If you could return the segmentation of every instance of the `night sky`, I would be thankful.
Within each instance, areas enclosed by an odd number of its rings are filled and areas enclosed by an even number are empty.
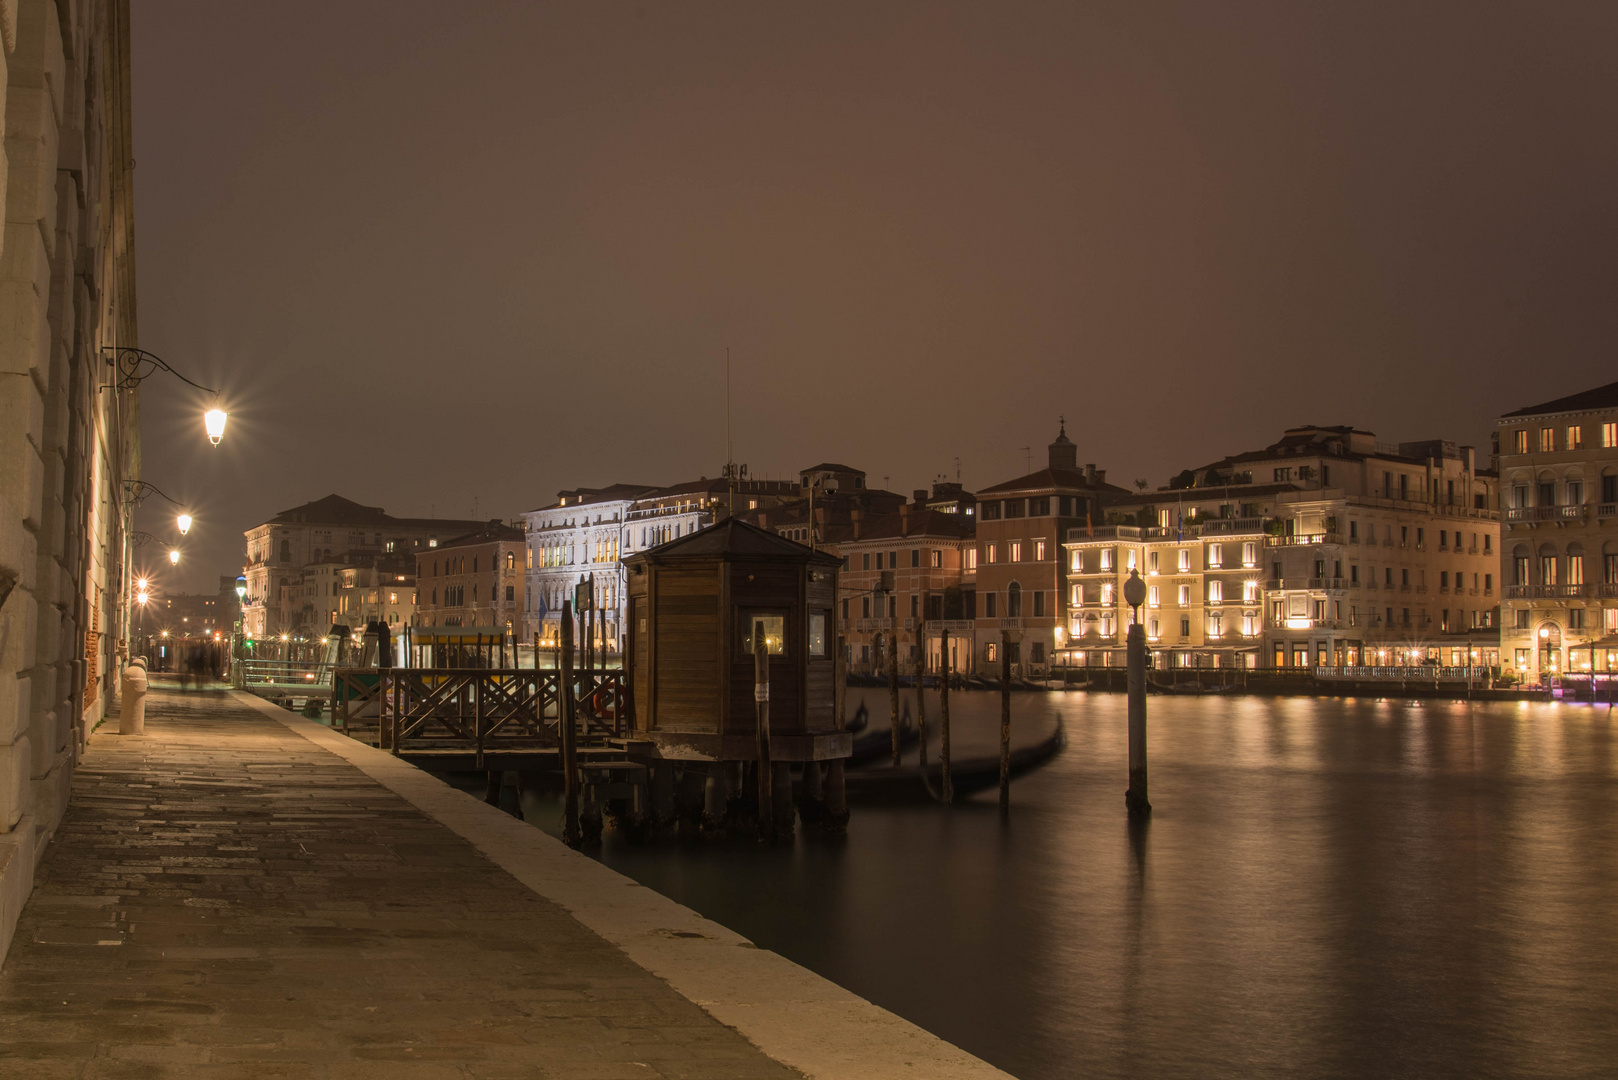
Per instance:
[[[202,591],[240,568],[243,528],[330,491],[404,515],[508,517],[551,501],[559,487],[714,477],[724,462],[724,357],[731,350],[735,458],[774,478],[829,458],[904,492],[945,474],[980,487],[1020,474],[1066,416],[1080,455],[1125,484],[1264,445],[1293,423],[1355,424],[1390,440],[1442,437],[1486,447],[1497,413],[1612,380],[1618,246],[1618,4],[915,3],[186,3],[137,0],[133,10],[139,341],[202,383],[222,387],[233,418],[224,446],[208,448],[194,391],[159,375],[143,387],[145,477],[198,513],[177,587]],[[170,536],[150,501],[141,526]]]

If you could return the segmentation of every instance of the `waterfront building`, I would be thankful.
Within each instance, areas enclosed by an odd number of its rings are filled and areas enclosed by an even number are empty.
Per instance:
[[[493,634],[522,635],[527,624],[526,530],[492,520],[479,530],[448,541],[431,550],[418,551],[413,558],[417,598],[414,625],[429,626],[488,628]]]
[[[1049,445],[1047,467],[976,492],[976,545],[966,567],[976,571],[975,653],[984,674],[998,675],[1003,639],[1016,675],[1048,673],[1058,649],[1064,646],[1070,624],[1067,558],[1062,546],[1072,531],[1102,523],[1107,508],[1130,492],[1106,482],[1105,472],[1091,464],[1078,468],[1076,446],[1067,438],[1063,424],[1055,441]]]
[[[929,492],[918,488],[912,501],[886,513],[869,513],[859,507],[822,525],[819,547],[843,560],[837,602],[848,672],[881,675],[888,670],[889,649],[896,648],[901,674],[912,674],[924,649],[929,671],[942,671],[941,630],[950,629],[951,671],[969,674],[976,671],[974,627],[976,574],[973,563],[974,517],[929,509]],[[785,535],[797,527],[787,523],[776,530]]]
[[[0,851],[0,960],[4,956],[35,875],[62,816],[87,734],[102,720],[130,650],[136,578],[143,575],[133,533],[142,475],[140,365],[131,351],[139,345],[131,130],[129,4],[107,0],[14,0],[0,8],[6,107],[3,112],[4,287],[0,289]]]
[[[523,515],[527,546],[525,638],[555,645],[563,602],[587,576],[599,618],[593,635],[600,655],[617,654],[623,649],[626,590],[625,556],[685,537],[725,517],[733,493],[738,512],[764,510],[799,493],[792,481],[703,479],[664,487],[620,483],[604,488],[578,488],[560,491],[556,502]]]
[[[305,614],[305,602],[317,599],[309,590],[319,588],[319,598],[332,599],[338,595],[337,567],[375,565],[386,556],[397,556],[408,565],[415,552],[435,548],[444,541],[473,532],[485,524],[479,521],[430,518],[396,518],[375,507],[364,506],[335,494],[285,511],[245,532],[247,593],[242,608],[243,632],[249,639],[264,640],[308,626],[325,627],[331,606],[311,603],[311,614]]]
[[[1496,666],[1499,660],[1496,575],[1499,522],[1494,473],[1476,468],[1473,449],[1438,440],[1389,445],[1350,427],[1291,428],[1272,445],[1180,473],[1169,487],[1115,500],[1103,525],[1068,529],[1069,612],[1064,664],[1123,667],[1124,632],[1132,616],[1122,598],[1122,582],[1138,570],[1148,586],[1141,617],[1159,666],[1222,667]]]
[[[1500,417],[1494,437],[1505,515],[1499,570],[1506,589],[1502,641],[1506,667],[1524,681],[1539,682],[1555,676],[1618,673],[1618,382],[1517,410]]]
[[[655,490],[654,485],[617,483],[604,488],[577,488],[560,491],[556,502],[523,515],[526,549],[525,603],[528,613],[523,636],[554,646],[558,641],[563,602],[572,598],[576,587],[587,576],[591,579],[594,602],[602,617],[597,626],[597,639],[611,644],[604,652],[619,652],[623,593],[621,563],[630,511],[639,497]]]

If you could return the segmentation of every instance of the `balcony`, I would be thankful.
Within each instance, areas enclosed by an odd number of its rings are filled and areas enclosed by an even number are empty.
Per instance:
[[[1067,543],[1072,544],[1121,539],[1140,540],[1143,530],[1138,526],[1107,525],[1103,526],[1076,526],[1068,529]]]
[[[1583,522],[1589,515],[1589,506],[1585,504],[1575,505],[1522,507],[1507,509],[1506,514],[1506,522],[1534,523],[1548,521],[1571,522]],[[1597,518],[1614,516],[1613,508],[1615,504],[1601,504],[1596,507]]]
[[[1343,544],[1343,538],[1340,533],[1330,532],[1325,533],[1272,536],[1267,537],[1267,544],[1273,547],[1296,546],[1308,546],[1324,544]]]
[[[1618,503],[1603,503],[1596,506],[1596,517],[1599,519],[1606,519],[1618,517]]]
[[[1261,535],[1264,531],[1266,519],[1259,517],[1250,518],[1206,519],[1197,522],[1197,531],[1203,537],[1251,535]]]
[[[1511,585],[1505,587],[1505,598],[1510,599],[1555,599],[1578,598],[1594,595],[1591,590],[1599,588],[1614,588],[1612,586],[1566,585]]]

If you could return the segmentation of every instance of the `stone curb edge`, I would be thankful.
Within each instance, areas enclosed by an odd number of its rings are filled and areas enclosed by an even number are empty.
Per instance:
[[[1010,1075],[812,972],[569,848],[553,837],[383,751],[365,745],[245,692],[231,691],[236,700],[281,723],[318,746],[343,759],[467,841],[536,894],[550,900],[722,1023],[735,1029],[768,1056],[817,1080],[880,1080],[923,1077],[941,1080],[1006,1080]]]

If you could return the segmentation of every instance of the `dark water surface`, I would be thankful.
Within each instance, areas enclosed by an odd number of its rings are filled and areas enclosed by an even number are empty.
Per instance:
[[[1034,741],[1062,716],[1070,745],[1052,765],[1014,785],[1011,821],[1002,823],[992,795],[969,807],[858,808],[842,843],[802,832],[789,851],[690,846],[636,847],[608,838],[598,856],[608,865],[1027,1080],[1061,1077],[1525,1077],[1618,1076],[1618,740],[1606,707],[1314,699],[1152,698],[1150,735],[1151,823],[1133,830],[1124,817],[1126,734],[1122,695],[1016,694],[1017,742]],[[999,699],[983,693],[953,695],[958,757],[992,749]],[[533,802],[528,818],[552,830],[556,806]],[[885,718],[884,695],[851,690]]]

